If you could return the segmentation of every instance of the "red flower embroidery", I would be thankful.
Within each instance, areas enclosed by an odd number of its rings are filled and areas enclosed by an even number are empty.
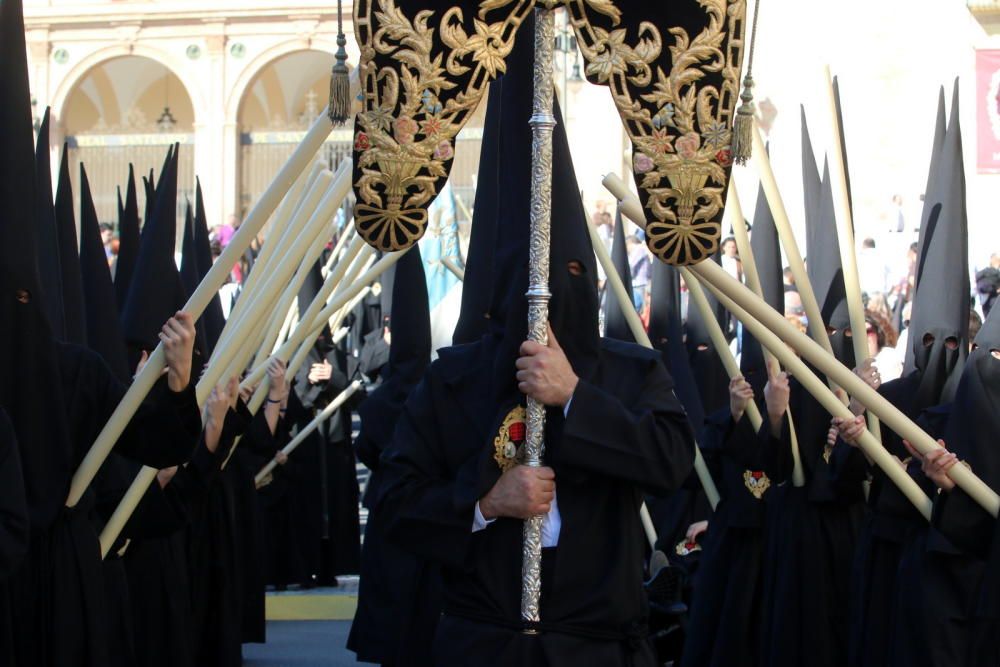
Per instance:
[[[354,149],[359,152],[367,150],[370,148],[370,140],[367,134],[363,132],[358,132],[355,139],[354,145]]]
[[[727,167],[731,166],[732,162],[732,153],[729,148],[725,148],[719,150],[715,155],[716,161],[723,167]]]

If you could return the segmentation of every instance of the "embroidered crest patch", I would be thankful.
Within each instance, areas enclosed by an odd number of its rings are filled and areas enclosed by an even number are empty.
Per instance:
[[[760,500],[771,485],[771,481],[763,471],[757,471],[745,470],[743,474],[744,483],[747,489],[756,499]]]
[[[519,405],[512,409],[505,418],[499,429],[494,441],[494,459],[503,473],[516,465],[519,461],[519,456],[526,437],[526,411],[524,407]]]
[[[678,543],[675,549],[676,554],[680,556],[686,556],[702,550],[702,548],[700,544],[696,542],[690,542],[683,540]]]

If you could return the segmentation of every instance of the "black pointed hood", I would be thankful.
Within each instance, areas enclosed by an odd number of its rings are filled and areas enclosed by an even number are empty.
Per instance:
[[[51,175],[49,138],[50,132],[50,111],[47,107],[39,130],[35,154],[36,180],[37,187],[36,222],[39,271],[41,281],[39,297],[53,332],[61,339],[65,334],[62,298],[62,271],[59,259],[59,239],[55,216]]]
[[[825,325],[830,331],[830,344],[837,359],[850,368],[855,366],[854,355],[851,337],[846,334],[850,327],[842,265],[840,256],[833,195],[828,163],[825,158],[822,178],[817,181],[815,162],[804,113],[803,114],[803,169],[804,189],[809,195],[806,199],[805,220],[806,224],[807,272]]]
[[[531,40],[518,40],[507,62],[507,73],[503,76],[500,163],[500,197],[494,275],[505,278],[494,282],[491,316],[494,334],[502,339],[494,368],[494,389],[500,404],[522,396],[517,390],[515,363],[520,345],[527,336],[527,303],[531,184],[531,129],[529,125],[533,93],[533,46]],[[549,318],[556,336],[577,374],[586,379],[596,366],[600,347],[596,262],[589,236],[564,124],[558,121],[553,132],[553,165],[551,200],[551,243],[549,289],[552,295],[549,305]],[[578,262],[582,270],[581,275],[570,275],[569,262]],[[554,100],[554,114],[560,118],[558,102]]]
[[[950,400],[958,383],[968,351],[968,325],[971,299],[968,277],[968,225],[965,194],[965,179],[958,99],[958,84],[956,80],[949,123],[935,168],[931,211],[922,235],[916,271],[916,288],[908,337],[910,354],[914,365],[922,374],[917,400],[921,408]]]
[[[779,239],[774,219],[762,187],[758,192],[750,243],[765,302],[779,313],[783,313],[784,303],[783,273]],[[767,371],[762,347],[747,329],[743,327],[742,332],[740,367],[742,373],[750,383],[758,397],[763,395],[763,389],[767,381]]]
[[[119,248],[115,264],[114,279],[117,305],[120,313],[124,308],[140,248],[140,231],[136,185],[133,165],[130,163],[125,201],[119,219],[118,231],[119,235]]]
[[[663,361],[674,381],[676,395],[683,405],[696,434],[701,430],[705,415],[696,381],[690,363],[684,341],[680,291],[680,274],[677,268],[655,260],[652,264],[651,278],[649,336],[652,345],[661,353]]]
[[[606,292],[604,310],[605,336],[629,342],[636,342],[614,291],[609,287]],[[626,295],[632,296],[631,271],[625,238],[623,221],[619,204],[616,214],[611,256],[615,269],[620,277],[625,288]],[[633,307],[631,301],[625,307]]]
[[[489,329],[489,315],[493,285],[493,272],[500,190],[499,156],[501,141],[501,103],[503,82],[502,77],[490,83],[481,149],[468,252],[465,267],[460,315],[453,336],[453,345],[467,343],[480,339]]]
[[[195,239],[196,233],[194,215],[190,201],[186,201],[181,253],[182,253],[181,264],[179,271],[185,295],[185,302],[192,295],[199,285],[201,277],[199,270]],[[209,353],[206,344],[206,333],[203,318],[199,317],[196,323],[196,337],[195,352],[203,363],[207,362]]]
[[[173,159],[168,161],[156,192],[156,199],[151,218],[146,221],[142,235],[140,250],[122,318],[123,333],[128,347],[130,365],[134,365],[142,350],[153,350],[159,342],[158,335],[163,325],[185,302],[184,291],[174,257],[176,238],[176,206],[177,162]]]
[[[0,89],[5,94],[0,109],[0,144],[4,149],[4,159],[0,161],[0,199],[4,204],[4,213],[0,218],[0,365],[0,407],[8,414],[17,437],[32,533],[42,535],[63,506],[71,472],[71,452],[65,426],[59,367],[56,362],[54,341],[39,298],[41,287],[38,272],[35,234],[30,232],[37,219],[35,208],[37,204],[31,112],[21,0],[0,1]]]
[[[195,219],[194,217],[195,233],[194,241],[199,274],[199,282],[204,279],[213,265],[213,261],[209,237],[209,232],[200,182],[196,177]],[[220,298],[217,290],[199,320],[204,323],[205,343],[208,354],[211,355],[220,337],[225,324],[225,318],[222,310]]]
[[[81,241],[80,257],[82,290],[84,298],[87,339],[87,346],[103,358],[117,378],[124,384],[129,383],[131,378],[124,341],[122,337],[113,284],[101,236],[100,226],[85,168],[81,162],[80,169],[81,223],[80,231]]]
[[[62,299],[65,341],[85,345],[86,339],[83,299],[80,277],[79,251],[73,194],[69,171],[67,144],[64,144],[55,201],[55,212],[59,242],[59,255],[62,290]]]
[[[145,233],[146,223],[152,218],[156,200],[156,188],[153,169],[150,169],[148,176],[143,176],[143,183],[145,199],[143,216],[141,229],[143,234]]]
[[[930,160],[927,179],[925,186],[918,239],[918,247],[923,247],[925,235],[931,215],[938,198],[939,171],[942,151],[947,130],[947,117],[944,85],[939,88],[938,103],[935,120],[935,126]],[[907,362],[912,364],[912,360],[907,352]]]
[[[729,403],[729,377],[709,334],[708,324],[693,300],[688,298],[685,344],[688,354],[689,363],[697,384],[704,413],[709,416]],[[707,288],[702,288],[714,317],[721,328],[722,322],[719,317],[720,305],[712,293]],[[728,349],[721,353],[729,354]]]
[[[419,247],[415,246],[406,253],[395,266],[389,325],[392,333],[389,357],[389,367],[385,379],[392,379],[410,387],[417,383],[430,363],[431,345],[431,331],[429,305],[426,278]]]

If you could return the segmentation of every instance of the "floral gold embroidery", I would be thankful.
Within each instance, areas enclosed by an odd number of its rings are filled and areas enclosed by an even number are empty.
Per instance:
[[[675,548],[675,553],[680,556],[686,556],[702,550],[701,545],[696,542],[690,542],[683,540],[677,544]]]
[[[732,160],[730,131],[738,97],[746,9],[745,0],[690,0],[706,14],[705,27],[692,37],[684,27],[670,27],[667,31],[674,42],[664,54],[661,30],[653,21],[639,21],[631,36],[620,24],[622,12],[662,11],[668,19],[672,10],[687,15],[698,10],[670,4],[670,9],[656,9],[644,3],[627,4],[623,11],[612,10],[610,1],[588,0],[566,0],[587,66],[585,71],[591,82],[608,85],[633,145],[633,168],[648,221],[647,233],[649,249],[666,262],[677,265],[695,264],[717,251],[721,228],[721,218]]]
[[[757,471],[745,470],[743,474],[744,483],[747,489],[759,501],[770,487],[771,482],[767,475],[762,471]]]

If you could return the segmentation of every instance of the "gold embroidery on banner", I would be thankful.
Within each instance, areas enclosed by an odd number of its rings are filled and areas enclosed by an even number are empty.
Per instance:
[[[494,459],[504,473],[519,463],[521,450],[526,436],[526,412],[525,407],[519,405],[512,409],[505,418],[499,429],[498,433],[494,440]]]
[[[731,127],[738,95],[746,9],[745,0],[697,0],[709,19],[705,28],[692,38],[682,27],[668,29],[675,42],[669,47],[670,61],[669,75],[658,65],[664,41],[656,24],[641,22],[633,44],[626,43],[625,29],[607,30],[596,25],[587,12],[592,10],[611,18],[616,27],[621,17],[609,0],[566,0],[591,80],[608,85],[633,145],[633,165],[647,214],[652,214],[646,231],[650,249],[665,262],[676,265],[694,264],[717,251],[721,229],[720,221],[731,163]],[[721,76],[721,86],[699,85],[707,75]]]
[[[427,226],[427,206],[437,194],[439,184],[447,177],[454,154],[454,139],[479,103],[490,81],[505,70],[504,58],[511,52],[517,28],[534,3],[530,0],[481,0],[476,17],[472,17],[473,34],[466,33],[464,12],[456,6],[441,14],[437,39],[433,27],[434,11],[420,10],[408,17],[394,0],[359,0],[355,7],[356,34],[361,48],[362,110],[355,119],[355,148],[357,155],[355,190],[360,200],[355,212],[358,233],[370,244],[381,250],[398,250],[409,247],[422,236]],[[375,56],[391,57],[392,65],[379,67]],[[455,79],[469,76],[464,90],[459,90]]]
[[[771,482],[767,475],[761,471],[755,471],[745,470],[743,474],[744,483],[749,492],[759,501],[770,487]]]

